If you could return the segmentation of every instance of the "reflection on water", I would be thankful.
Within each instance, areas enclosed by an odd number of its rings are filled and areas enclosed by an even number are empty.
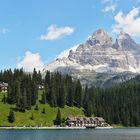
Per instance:
[[[140,129],[119,129],[101,130],[97,130],[92,129],[88,130],[0,130],[0,140],[140,140]]]

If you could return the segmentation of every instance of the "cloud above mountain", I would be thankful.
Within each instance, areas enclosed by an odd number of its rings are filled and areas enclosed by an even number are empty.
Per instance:
[[[35,70],[42,70],[44,65],[43,61],[41,59],[41,55],[40,57],[39,53],[33,53],[29,51],[27,51],[23,57],[22,59],[18,60],[17,67],[18,68],[23,68],[25,71],[30,72],[35,68],[37,69]]]
[[[110,13],[114,13],[116,11],[117,5],[117,0],[102,0],[102,2],[104,6],[104,9],[103,7],[102,12],[107,13],[112,12]]]
[[[126,15],[122,12],[121,11],[114,17],[115,23],[113,26],[113,30],[114,32],[118,32],[123,31],[130,34],[131,35],[136,37],[140,37],[140,19],[139,12],[140,14],[140,9],[135,7],[136,8],[134,8],[127,14]]]
[[[61,37],[69,35],[73,33],[74,32],[74,28],[72,27],[67,26],[63,27],[58,27],[55,25],[50,25],[47,30],[48,30],[48,32],[40,36],[40,40],[55,40],[61,38]]]

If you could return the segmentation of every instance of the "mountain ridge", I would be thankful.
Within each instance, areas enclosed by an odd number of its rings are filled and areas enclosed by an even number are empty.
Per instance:
[[[118,73],[122,72],[126,72],[140,73],[140,58],[138,52],[140,52],[140,45],[139,45],[133,40],[129,34],[122,32],[119,33],[117,38],[115,42],[113,40],[103,29],[99,29],[93,33],[88,39],[85,43],[78,45],[72,49],[71,48],[63,58],[60,54],[60,56],[50,64],[45,67],[43,71],[49,70],[53,72],[54,71],[58,71],[66,73],[67,72],[75,70],[85,70],[85,69],[97,72],[97,73],[108,72]]]
[[[102,29],[99,29],[93,33],[83,44],[80,44],[65,52],[58,56],[57,59],[48,65],[43,69],[43,73],[44,73],[48,70],[52,72],[54,72],[58,71],[64,74],[69,74],[74,77],[72,78],[79,79],[83,85],[87,84],[89,85],[93,85],[103,87],[108,87],[116,85],[131,79],[132,78],[133,78],[140,73],[140,55],[139,57],[140,49],[140,45],[139,45],[133,40],[129,34],[122,32],[119,33],[115,41]]]

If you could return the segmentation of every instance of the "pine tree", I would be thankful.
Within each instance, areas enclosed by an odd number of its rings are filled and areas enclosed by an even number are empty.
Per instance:
[[[66,100],[65,93],[64,85],[61,83],[59,90],[59,106],[63,108],[64,108]]]
[[[18,80],[16,80],[15,85],[15,90],[16,102],[17,102],[19,98],[21,98],[20,83],[20,81]]]
[[[13,98],[12,91],[12,84],[10,83],[8,83],[8,87],[7,98],[7,102],[11,104],[13,102],[12,99]]]
[[[37,83],[37,72],[35,68],[34,68],[32,76],[33,81]]]
[[[87,117],[91,117],[93,113],[93,109],[92,102],[90,100],[89,103],[88,101],[86,105],[85,112]]]
[[[22,96],[23,108],[24,112],[27,106],[27,93],[25,88]]]
[[[30,89],[31,95],[31,105],[35,105],[36,104],[36,100],[38,97],[38,92],[37,85],[32,79],[31,86],[31,91]]]
[[[39,110],[38,104],[36,104],[35,109],[35,110]]]
[[[61,125],[62,120],[61,115],[60,109],[58,107],[58,109],[55,121],[54,122],[55,125]]]
[[[45,87],[46,87],[50,87],[51,81],[51,75],[49,71],[47,71],[45,77]],[[45,88],[45,92],[48,90]]]
[[[6,97],[4,93],[2,100],[3,103],[6,104]]]
[[[32,101],[33,102],[31,102],[33,106],[35,104],[36,100],[38,97],[38,91],[37,93],[39,83],[38,82],[38,74],[35,68],[34,68],[32,76],[32,99],[31,97]]]
[[[30,119],[33,120],[34,120],[34,115],[33,112]]]
[[[44,91],[43,92],[41,102],[42,104],[46,104],[46,95]]]
[[[75,95],[75,105],[80,108],[82,105],[82,87],[79,79],[76,84]]]
[[[88,85],[86,85],[84,92],[83,105],[84,109],[87,105],[87,103],[90,98],[89,97]]]
[[[45,108],[43,108],[42,113],[45,114],[46,112]]]
[[[29,75],[24,75],[21,81],[21,93],[22,95],[21,99],[20,99],[24,107],[25,102],[23,102],[26,100],[26,107],[27,109],[31,109],[32,102],[32,98],[33,99],[31,95],[32,90],[31,83],[32,85],[31,76]],[[23,99],[24,96],[24,100]],[[25,98],[26,96],[26,99]]]
[[[15,121],[15,116],[13,110],[11,109],[9,113],[8,120],[10,123],[16,122]]]
[[[49,100],[50,98],[49,102],[52,107],[56,107],[57,105],[57,100],[55,91],[53,87],[51,86],[49,90],[49,97],[50,95]]]
[[[39,71],[37,75],[37,83],[38,85],[42,85],[42,76],[40,70]]]
[[[73,106],[74,104],[74,96],[75,92],[74,94],[75,88],[75,81],[72,80],[72,77],[67,75],[66,78],[66,82],[65,87],[66,85],[66,90],[67,94],[66,95],[66,102],[68,106]]]

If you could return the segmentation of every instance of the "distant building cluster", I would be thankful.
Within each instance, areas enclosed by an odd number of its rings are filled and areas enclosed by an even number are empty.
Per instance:
[[[89,127],[87,126],[92,127],[107,127],[110,125],[107,123],[106,122],[102,117],[68,117],[66,120],[67,125],[70,127]]]
[[[7,92],[8,88],[8,83],[0,82],[0,92]]]
[[[8,88],[8,83],[2,82],[0,82],[0,92],[7,92]],[[38,90],[44,90],[44,85],[38,85]]]

